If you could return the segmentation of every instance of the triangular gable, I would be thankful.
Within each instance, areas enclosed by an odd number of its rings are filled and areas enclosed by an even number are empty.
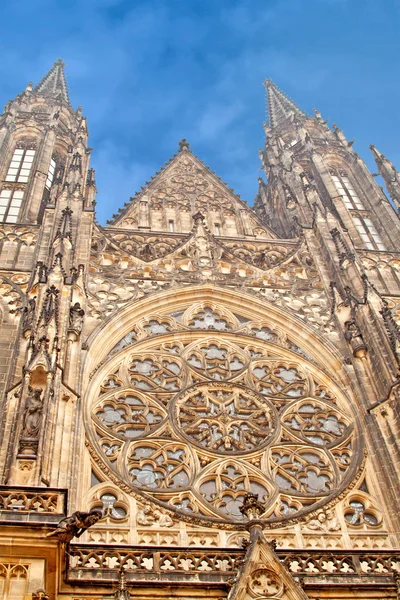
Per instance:
[[[255,540],[251,542],[247,550],[245,558],[228,596],[228,600],[244,600],[265,599],[269,598],[273,599],[288,600],[308,600],[308,597],[299,584],[295,582],[288,570],[284,567],[275,553],[271,544],[268,543],[260,531]]]
[[[170,231],[165,215],[168,209],[174,209],[180,220],[176,232],[189,233],[192,227],[192,217],[199,211],[211,222],[239,223],[243,230],[230,233],[229,226],[225,228],[228,236],[239,237],[249,235],[261,238],[276,239],[277,235],[266,224],[262,223],[256,213],[230,188],[188,149],[188,145],[181,142],[181,149],[172,158],[132,200],[108,223],[112,228],[131,229],[139,229],[148,227],[152,231]]]

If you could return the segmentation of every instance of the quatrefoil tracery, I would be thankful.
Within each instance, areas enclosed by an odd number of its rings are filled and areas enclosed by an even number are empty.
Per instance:
[[[247,492],[257,493],[267,506],[263,518],[282,523],[293,516],[329,501],[351,480],[360,459],[356,451],[354,424],[344,402],[317,373],[311,375],[297,349],[285,351],[285,358],[274,344],[276,340],[265,328],[254,346],[254,337],[242,336],[234,339],[227,328],[230,318],[218,316],[214,307],[192,309],[193,332],[170,332],[167,320],[148,320],[148,327],[153,328],[151,340],[139,340],[112,358],[113,369],[104,372],[92,411],[92,420],[96,433],[97,446],[104,460],[126,485],[186,514],[201,515],[224,521],[237,521],[243,518],[238,508]],[[209,320],[213,334],[205,328]]]

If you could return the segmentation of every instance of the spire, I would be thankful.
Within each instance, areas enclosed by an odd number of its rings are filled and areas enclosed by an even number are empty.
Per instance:
[[[264,83],[267,94],[267,104],[269,125],[272,127],[276,127],[282,123],[290,116],[294,114],[305,116],[307,115],[291,100],[275,85],[271,79],[267,79]]]
[[[380,174],[384,180],[387,189],[398,212],[400,208],[400,173],[396,169],[390,160],[389,160],[372,144],[370,148],[372,152]]]
[[[48,73],[43,78],[33,91],[44,96],[48,96],[59,97],[69,104],[68,90],[64,70],[65,63],[59,58],[53,65]]]

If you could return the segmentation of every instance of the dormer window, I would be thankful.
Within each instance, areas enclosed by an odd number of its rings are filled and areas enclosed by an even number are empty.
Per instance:
[[[6,182],[12,182],[27,183],[32,166],[35,154],[35,149],[29,149],[17,148],[14,152],[6,177]]]

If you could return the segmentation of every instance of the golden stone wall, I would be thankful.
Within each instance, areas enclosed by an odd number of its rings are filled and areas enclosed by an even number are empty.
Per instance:
[[[262,158],[269,185],[261,180],[254,211],[193,155],[185,139],[169,162],[105,228],[94,222],[95,179],[89,161],[86,119],[69,105],[61,62],[57,63],[37,88],[24,90],[0,117],[0,189],[24,192],[17,223],[0,222],[0,391],[1,395],[0,586],[2,597],[17,600],[64,598],[70,600],[138,597],[243,598],[397,598],[400,568],[398,507],[400,459],[398,399],[399,391],[399,222],[374,180],[339,130],[330,131],[318,115],[312,119],[298,111],[270,129]],[[363,207],[362,218],[373,218],[385,251],[367,247],[355,226],[357,215],[333,182],[346,176]],[[15,147],[36,149],[27,182],[6,180]],[[283,93],[274,88],[272,104],[288,110]],[[45,188],[51,159],[56,164],[54,182]]]

